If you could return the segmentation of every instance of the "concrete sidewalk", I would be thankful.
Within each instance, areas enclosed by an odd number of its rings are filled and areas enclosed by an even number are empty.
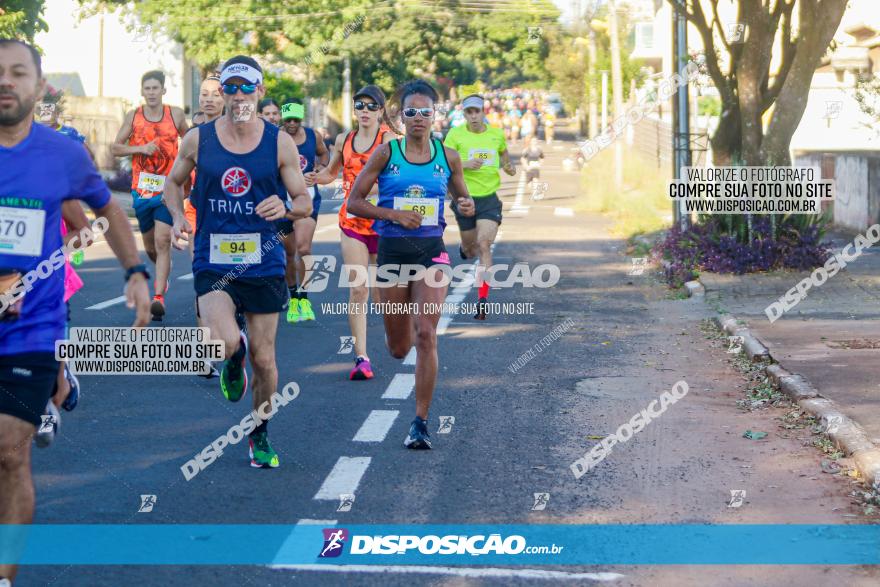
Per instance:
[[[720,310],[730,313],[747,324],[752,333],[769,348],[771,355],[789,371],[803,375],[815,386],[821,395],[836,402],[843,413],[860,424],[874,443],[880,445],[880,281],[880,245],[868,250],[820,287],[812,288],[805,299],[772,324],[766,316],[764,309],[810,273],[789,271],[738,276],[703,273],[699,277],[706,289],[706,301]],[[856,233],[837,231],[828,235],[835,253],[852,241]]]

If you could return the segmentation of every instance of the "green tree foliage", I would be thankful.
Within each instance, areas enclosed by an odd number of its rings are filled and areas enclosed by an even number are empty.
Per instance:
[[[452,85],[472,83],[480,79],[495,86],[548,80],[543,64],[549,48],[541,36],[531,42],[528,27],[554,28],[559,13],[550,0],[525,0],[501,3],[456,0],[326,0],[317,4],[311,0],[242,0],[235,2],[216,0],[140,0],[132,4],[122,0],[108,0],[99,4],[92,0],[79,0],[90,10],[102,5],[132,11],[141,21],[183,43],[188,57],[207,71],[233,54],[245,52],[302,69],[310,94],[339,94],[343,59],[350,59],[353,86],[372,82],[389,91],[401,81],[418,76],[432,81],[442,90]]]
[[[47,31],[47,26],[42,16],[45,6],[44,0],[0,0],[0,38],[15,38],[32,42],[37,32]]]

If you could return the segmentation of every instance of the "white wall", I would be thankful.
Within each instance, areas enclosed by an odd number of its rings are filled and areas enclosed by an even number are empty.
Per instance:
[[[104,15],[104,96],[122,98],[133,104],[140,104],[140,76],[148,70],[160,69],[166,73],[166,103],[179,106],[186,105],[189,94],[187,77],[189,70],[185,63],[182,46],[161,35],[154,35],[148,31],[128,30],[118,11]],[[99,15],[78,21],[79,4],[74,0],[47,0],[45,18],[50,31],[37,34],[35,41],[44,50],[43,66],[45,73],[78,73],[87,96],[97,96],[99,81]]]

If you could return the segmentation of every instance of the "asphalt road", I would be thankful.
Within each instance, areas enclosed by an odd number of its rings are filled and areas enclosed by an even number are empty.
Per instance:
[[[692,302],[669,299],[665,289],[649,277],[627,275],[629,260],[621,255],[622,241],[609,236],[607,220],[576,212],[580,175],[562,169],[561,160],[574,143],[550,147],[542,178],[548,184],[543,199],[534,199],[520,177],[504,178],[505,217],[495,263],[558,264],[562,276],[555,288],[494,289],[492,302],[533,304],[534,312],[494,315],[486,322],[455,314],[439,338],[440,370],[430,421],[434,451],[408,451],[401,446],[415,408],[406,380],[415,367],[391,358],[384,349],[381,316],[369,316],[368,349],[377,377],[364,383],[346,380],[354,356],[339,353],[340,337],[348,334],[346,316],[321,312],[321,304],[347,301],[347,291],[334,287],[312,297],[319,320],[290,326],[280,317],[277,353],[280,386],[296,381],[302,393],[271,420],[270,438],[281,459],[279,470],[250,469],[246,441],[227,449],[221,458],[188,482],[179,467],[244,416],[251,406],[224,401],[218,381],[189,376],[83,376],[84,396],[76,412],[63,414],[61,433],[52,448],[33,451],[38,524],[291,524],[333,520],[339,524],[580,523],[847,523],[852,512],[846,482],[817,473],[818,452],[795,439],[775,435],[761,444],[740,438],[746,428],[774,430],[776,413],[743,413],[734,407],[744,382],[730,367],[724,349],[703,336],[698,324],[708,311]],[[810,567],[546,567],[552,574],[528,577],[521,569],[362,570],[200,566],[57,566],[22,568],[17,585],[412,585],[508,585],[610,582],[621,585],[813,585]],[[86,285],[73,299],[73,326],[124,326],[133,316],[121,303],[88,310],[121,295],[121,276],[104,244],[97,244],[80,270]],[[684,378],[692,393],[586,476],[575,480],[569,465],[646,404]],[[188,253],[176,252],[164,326],[195,326]],[[336,201],[325,199],[313,253],[339,256]],[[829,567],[820,569],[824,580],[846,584],[877,584],[871,569]],[[508,367],[554,329],[567,323],[564,334],[512,373]],[[724,504],[735,487],[750,491],[745,507],[733,511]],[[355,440],[371,413],[374,423],[392,419],[390,426],[368,426],[373,438]],[[445,234],[450,256],[458,263],[456,229]],[[339,511],[339,492],[356,495],[351,511]],[[533,511],[534,493],[550,493],[545,510]],[[138,512],[144,494],[157,496],[152,512]],[[440,416],[455,418],[449,433],[439,434]]]

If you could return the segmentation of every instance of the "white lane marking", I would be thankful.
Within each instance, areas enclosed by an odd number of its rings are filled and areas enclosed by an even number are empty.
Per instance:
[[[306,518],[304,519],[300,519],[297,523],[297,525],[312,525],[333,526],[337,524],[339,520],[332,520],[310,519]]]
[[[411,374],[397,373],[389,384],[386,390],[381,397],[384,399],[394,399],[405,400],[410,396],[415,384],[415,375]]]
[[[84,308],[87,310],[102,310],[109,307],[119,304],[124,303],[126,299],[125,296],[121,296]]]
[[[415,365],[417,353],[415,346],[413,346],[408,353],[404,359],[403,362],[404,365]]]
[[[177,279],[179,280],[190,281],[194,279],[194,274],[192,273],[187,273],[189,274],[179,276]]]
[[[622,579],[625,575],[610,572],[584,573],[534,569],[494,568],[478,568],[406,565],[402,566],[380,565],[356,565],[302,564],[274,564],[269,566],[274,569],[342,573],[374,573],[421,574],[428,575],[432,574],[479,578],[489,577],[539,579],[576,580],[587,580],[604,582]]]
[[[353,442],[382,442],[399,414],[398,410],[372,410],[362,425],[353,438]]]
[[[461,302],[465,297],[464,293],[460,294],[458,293],[454,293],[446,296],[446,303],[451,304]]]
[[[523,171],[520,176],[515,197],[510,213],[520,214],[527,214],[530,206],[524,206],[522,203],[526,185],[526,176]]]
[[[562,217],[570,217],[574,216],[574,212],[572,208],[556,207],[554,209],[554,215]]]
[[[333,230],[337,228],[337,225],[329,225],[331,226],[326,226],[316,230],[315,233],[316,234],[322,233]]]
[[[448,327],[452,320],[451,316],[443,315],[439,320],[436,331],[437,335],[441,335],[445,333]]]
[[[280,553],[285,552],[293,552],[297,547],[297,540],[294,538],[295,532],[294,530],[286,539],[279,549],[276,555],[275,561],[278,561]],[[331,520],[311,519],[305,518],[298,521],[296,525],[312,525],[328,527],[332,527],[337,524],[338,520]]]
[[[371,461],[371,457],[340,457],[316,494],[313,499],[338,501],[340,494],[354,494]]]

